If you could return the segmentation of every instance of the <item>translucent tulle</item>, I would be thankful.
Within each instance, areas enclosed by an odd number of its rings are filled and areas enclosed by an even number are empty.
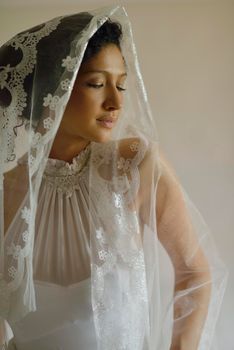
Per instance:
[[[59,348],[71,350],[79,348],[90,350],[177,350],[212,350],[213,337],[227,278],[226,269],[219,257],[207,225],[183,188],[159,146],[155,121],[151,113],[138,63],[129,20],[124,9],[118,6],[95,11],[57,18],[17,35],[0,48],[0,212],[1,218],[0,235],[0,316],[10,324],[14,335],[9,345],[9,349],[28,350]],[[120,119],[114,130],[113,139],[106,143],[91,142],[71,163],[49,158],[50,150],[67,104],[89,39],[108,18],[119,21],[123,29],[122,50],[128,73],[127,91]],[[40,59],[45,56],[52,70],[49,77],[44,75]]]

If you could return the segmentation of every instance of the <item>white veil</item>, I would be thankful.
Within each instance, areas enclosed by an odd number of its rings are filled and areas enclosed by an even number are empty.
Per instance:
[[[172,337],[175,346],[181,349],[192,349],[206,350],[211,349],[213,336],[226,284],[227,272],[217,253],[209,230],[202,217],[185,192],[159,148],[157,129],[151,112],[139,67],[129,19],[123,7],[117,6],[69,16],[59,17],[17,35],[0,48],[0,292],[0,316],[11,324],[16,323],[30,312],[37,309],[33,277],[33,253],[38,197],[45,167],[49,156],[50,150],[72,90],[88,41],[98,29],[108,18],[121,24],[123,32],[121,47],[128,71],[128,81],[124,107],[121,113],[121,119],[114,131],[113,140],[107,144],[90,143],[88,161],[88,176],[83,180],[88,182],[89,194],[85,219],[90,238],[90,264],[93,313],[98,349],[103,350],[117,349],[142,350],[169,349]],[[47,57],[52,68],[50,77],[43,76],[43,67],[39,64],[44,52],[44,47],[62,44],[64,57]],[[168,256],[172,264],[168,265]]]

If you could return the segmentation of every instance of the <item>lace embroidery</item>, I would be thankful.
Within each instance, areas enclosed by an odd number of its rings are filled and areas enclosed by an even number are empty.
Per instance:
[[[21,246],[19,245],[15,245],[13,242],[10,247],[7,248],[7,253],[8,255],[12,255],[14,259],[18,259],[19,256],[21,252]]]
[[[62,83],[59,85],[61,85],[61,89],[67,91],[69,90],[70,84],[70,80],[68,79],[66,79],[60,82]]]
[[[20,216],[24,223],[27,228],[23,233],[22,240],[22,244],[16,244],[12,241],[9,246],[6,246],[6,253],[8,256],[12,256],[12,259],[9,258],[11,262],[8,266],[7,270],[7,278],[8,282],[4,279],[2,274],[0,277],[0,308],[4,319],[8,317],[10,297],[12,291],[16,291],[20,286],[23,277],[25,260],[29,260],[29,251],[30,243],[28,239],[29,235],[29,231],[28,229],[31,216],[31,210],[26,206],[24,206],[20,213]]]
[[[94,254],[96,254],[96,264],[92,264],[94,276],[94,316],[98,324],[100,332],[103,333],[103,340],[100,348],[104,350],[115,349],[137,349],[138,339],[132,334],[138,333],[137,322],[142,325],[141,309],[145,306],[144,302],[137,303],[142,300],[140,288],[146,290],[144,285],[145,277],[141,248],[137,246],[136,240],[139,230],[136,213],[130,211],[128,205],[136,193],[139,185],[138,176],[138,166],[144,151],[136,149],[140,142],[133,141],[137,143],[130,148],[133,153],[129,160],[124,158],[121,160],[115,143],[107,147],[100,146],[91,158],[91,162],[94,178],[94,189],[93,194],[97,199],[95,211],[101,232],[96,233],[98,237],[94,235],[97,245]],[[86,164],[82,165],[82,169],[77,169],[78,165],[74,163],[74,167],[57,162],[58,168],[54,162],[49,160],[44,175],[44,181],[69,196],[74,192],[79,180],[85,181],[83,169],[87,169]],[[20,236],[26,238],[22,240],[22,254],[18,255],[17,273],[15,274],[14,265],[9,272],[16,283],[22,282],[24,276],[28,277],[26,293],[23,288],[19,291],[18,295],[29,295],[30,301],[26,300],[28,309],[32,308],[30,304],[34,298],[30,276],[30,255],[23,247],[23,241],[27,242],[27,247],[33,236],[33,233],[28,226],[30,215],[32,215],[27,205],[22,212],[23,227]],[[118,290],[117,297],[124,301],[122,305],[126,306],[126,321],[118,327],[118,318],[107,324],[108,316],[121,314],[122,310],[118,310],[118,306],[112,298],[112,293],[108,294],[108,286],[113,285],[112,281],[117,281],[123,279],[121,285],[121,295]],[[34,144],[37,152],[30,154],[30,164],[35,163],[39,164],[40,157],[44,152],[39,153],[41,147],[47,146],[53,135],[49,131],[43,135],[35,132]],[[57,103],[61,104],[61,111],[63,101],[56,98],[61,94],[57,91],[46,96],[44,102],[52,111],[57,108]],[[72,57],[68,56],[62,63],[67,69],[66,73],[74,70],[77,63]],[[44,124],[45,129],[52,131],[56,124],[51,128],[52,121],[56,121],[57,116],[50,112]],[[113,177],[109,180],[102,178],[100,168],[110,167]],[[88,36],[100,26],[96,18],[89,29]],[[58,87],[62,90],[68,88],[69,82],[67,81]],[[8,253],[17,255],[17,248],[11,247]],[[98,198],[105,201],[103,207],[99,205]],[[131,289],[135,291],[134,297],[131,301]],[[101,14],[100,23],[106,20]],[[87,34],[83,41],[87,43]],[[69,75],[64,74],[64,81]],[[43,138],[49,134],[51,138]],[[115,167],[119,160],[119,168]],[[116,312],[108,313],[111,309]],[[35,218],[31,217],[31,222]],[[132,320],[134,318],[134,326]],[[137,308],[132,307],[137,305]]]
[[[139,148],[139,142],[137,141],[135,141],[131,143],[129,147],[130,148],[132,152],[138,152]]]
[[[118,143],[111,143],[109,147],[101,144],[97,144],[92,155],[92,163],[94,166],[94,170],[96,173],[97,179],[100,175],[102,165],[108,165],[110,166],[113,162],[117,164],[117,169],[115,175],[111,179],[111,181],[106,180],[106,185],[111,187],[111,192],[114,199],[116,208],[118,208],[121,204],[121,198],[118,194],[124,194],[124,200],[130,203],[136,196],[139,186],[140,181],[139,174],[139,165],[145,155],[147,149],[147,145],[145,140],[140,138],[138,139],[132,139],[134,140],[129,139],[129,143],[127,147],[132,151],[133,155],[131,158],[126,158],[119,154],[119,150]],[[101,181],[105,181],[103,177]],[[115,165],[113,165],[114,170]]]
[[[8,65],[4,67],[0,67],[0,69],[2,69],[4,70],[0,72],[0,87],[2,90],[5,86],[6,88],[7,83],[8,73],[10,72],[11,68],[10,69],[10,64],[8,64]]]
[[[13,266],[11,266],[8,270],[8,272],[9,276],[13,279],[15,279],[17,272],[16,268]]]
[[[72,196],[73,192],[79,188],[79,182],[82,176],[84,177],[84,170],[87,169],[88,162],[90,155],[91,150],[89,144],[84,150],[80,152],[77,157],[73,158],[72,165],[66,162],[61,160],[57,160],[49,159],[44,173],[43,178],[45,182],[55,189],[59,193],[65,194],[68,198]]]
[[[41,133],[37,132],[35,133],[32,129],[32,133],[31,142],[32,147],[36,147],[39,146],[41,141],[42,137]],[[45,128],[45,125],[44,126]]]
[[[43,120],[43,125],[45,129],[50,130],[52,127],[54,122],[52,118],[50,117],[47,118]]]
[[[136,349],[141,341],[139,334],[142,334],[142,317],[143,313],[147,314],[148,300],[146,281],[144,255],[142,247],[138,242],[140,230],[136,212],[129,210],[128,203],[134,199],[139,187],[138,167],[146,152],[146,146],[143,140],[133,141],[128,146],[133,153],[133,158],[119,157],[118,148],[114,142],[107,147],[99,144],[95,148],[92,155],[93,175],[95,179],[92,190],[95,194],[98,205],[96,214],[103,224],[96,232],[95,250],[97,255],[92,267],[94,282],[92,288],[93,298],[94,318],[100,339],[102,349]],[[112,170],[112,177],[108,180],[102,177],[102,167],[107,165],[111,170],[117,163],[116,172]],[[125,323],[117,323],[111,320],[110,315],[118,316],[125,315]],[[120,293],[115,300],[116,288],[108,281],[116,281]],[[134,326],[131,320],[134,319]]]
[[[55,110],[56,108],[56,107],[60,101],[60,97],[55,95],[56,96],[51,96],[53,95],[49,93],[45,98],[44,96],[43,102],[44,100],[43,105],[44,107],[48,107],[52,110]],[[50,118],[48,118],[44,120],[44,125],[45,129],[50,129],[51,127],[51,122],[53,122],[54,121]],[[45,124],[48,123],[48,125]]]
[[[126,159],[122,157],[121,157],[117,164],[118,169],[123,170],[125,172],[127,172],[130,168],[131,164],[131,160],[130,159]]]
[[[10,40],[4,45],[11,46],[17,50],[22,50],[22,60],[15,66],[6,65],[0,67],[0,83],[1,89],[6,88],[12,97],[11,104],[5,108],[0,107],[0,112],[3,117],[1,120],[0,130],[4,129],[7,130],[7,141],[3,144],[7,147],[5,152],[7,161],[13,160],[15,157],[14,151],[15,143],[15,138],[14,127],[17,125],[18,117],[21,116],[26,105],[26,100],[27,96],[22,83],[29,74],[32,73],[36,62],[37,49],[36,48],[37,43],[44,37],[49,35],[52,31],[56,29],[62,18],[60,17],[46,23],[38,30],[34,32],[27,32],[19,34]]]
[[[97,230],[96,231],[96,235],[97,239],[101,241],[101,243],[105,243],[106,241],[104,236],[104,232],[102,227],[101,227]]]
[[[28,225],[30,221],[30,209],[25,206],[21,211],[21,217]]]
[[[69,72],[73,72],[74,71],[77,64],[77,62],[78,62],[76,57],[72,58],[69,56],[68,56],[64,59],[63,59],[62,63],[62,67],[65,67]]]
[[[27,243],[28,242],[29,232],[28,230],[27,230],[23,232],[22,237],[24,242]]]

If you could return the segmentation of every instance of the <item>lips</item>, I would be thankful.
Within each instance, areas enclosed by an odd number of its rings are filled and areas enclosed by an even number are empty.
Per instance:
[[[103,127],[110,129],[113,127],[117,120],[117,118],[115,117],[105,116],[107,117],[102,117],[98,119],[97,118],[97,123]]]

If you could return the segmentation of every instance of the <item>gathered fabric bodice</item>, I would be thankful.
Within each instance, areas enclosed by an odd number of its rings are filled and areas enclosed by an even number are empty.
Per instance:
[[[90,277],[90,250],[89,233],[88,210],[86,206],[88,199],[88,160],[90,152],[90,148],[88,145],[78,156],[74,157],[71,164],[62,160],[48,159],[44,173],[39,195],[36,222],[37,229],[35,234],[34,255],[34,277],[36,280],[49,282],[64,286],[70,285],[81,281],[86,278]]]
[[[98,308],[106,304],[105,308],[113,307],[113,312],[108,316],[110,324],[118,317],[120,300],[115,291],[115,283],[119,283],[126,294],[125,298],[131,298],[134,304],[134,296],[130,295],[129,291],[133,285],[135,278],[137,284],[134,289],[134,294],[146,303],[147,299],[146,289],[142,287],[145,282],[144,257],[139,245],[140,235],[136,212],[128,207],[130,195],[135,194],[137,187],[136,180],[138,175],[133,167],[140,162],[136,156],[142,157],[135,143],[131,144],[134,157],[126,160],[120,157],[117,163],[117,169],[122,175],[114,177],[111,181],[98,173],[95,164],[103,157],[102,164],[110,166],[114,160],[114,142],[109,148],[98,145],[93,151],[92,165],[90,159],[91,145],[87,146],[84,150],[69,163],[62,160],[48,159],[43,175],[41,186],[39,191],[36,221],[33,260],[33,273],[37,310],[29,314],[21,320],[13,325],[14,338],[10,347],[15,346],[17,350],[47,350],[64,349],[75,350],[79,349],[96,350],[96,336],[94,326],[94,314],[96,310],[96,306],[92,304],[92,286],[95,300],[100,300]],[[131,186],[127,176],[122,174],[131,169]],[[107,289],[103,289],[105,275],[110,284]],[[120,270],[115,268],[118,260],[122,261]],[[91,285],[91,266],[93,262],[93,285]],[[108,340],[118,343],[118,330],[115,339]],[[126,332],[126,337],[134,331],[129,328]],[[139,339],[134,337],[127,342],[133,343]],[[140,328],[140,307],[135,312],[139,317]],[[90,183],[90,166],[92,166],[92,180]],[[112,273],[117,276],[110,279]],[[133,310],[130,302],[129,309]],[[126,321],[126,326],[131,324]],[[132,325],[136,329],[137,325]]]
[[[43,176],[44,182],[52,187],[56,192],[64,194],[68,197],[71,197],[75,190],[79,188],[79,184],[82,176],[84,180],[84,172],[87,168],[90,156],[91,150],[91,144],[88,144],[78,155],[73,158],[71,163],[61,160],[49,158],[47,161],[46,167]]]
[[[33,266],[34,270],[34,280],[37,308],[36,312],[32,312],[12,327],[14,336],[9,346],[10,349],[25,350],[44,350],[67,349],[71,350],[84,349],[95,350],[95,335],[91,299],[90,256],[89,228],[84,209],[86,205],[88,190],[87,172],[90,148],[88,145],[78,156],[74,157],[71,164],[62,160],[48,158],[39,193],[36,220]]]

